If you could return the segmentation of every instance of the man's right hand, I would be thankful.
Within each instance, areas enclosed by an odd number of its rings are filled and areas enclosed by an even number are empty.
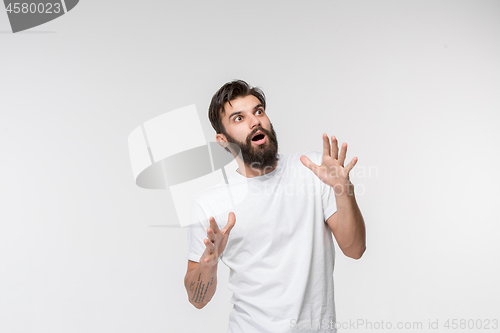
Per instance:
[[[187,291],[190,303],[199,309],[203,308],[211,299],[215,293],[217,282],[217,266],[219,257],[223,252],[226,246],[230,231],[234,227],[236,218],[234,213],[230,212],[228,218],[228,222],[224,228],[220,231],[214,218],[210,216],[210,226],[207,230],[207,237],[204,241],[206,248],[200,259],[199,263],[188,260],[188,269],[184,281],[185,287]]]
[[[210,222],[210,226],[207,230],[207,238],[203,240],[206,248],[201,258],[200,259],[200,263],[211,266],[215,266],[218,262],[219,257],[223,252],[226,246],[229,234],[232,228],[234,227],[236,219],[234,212],[230,212],[228,216],[228,221],[225,227],[221,231],[219,228],[213,216],[211,216],[209,220]]]

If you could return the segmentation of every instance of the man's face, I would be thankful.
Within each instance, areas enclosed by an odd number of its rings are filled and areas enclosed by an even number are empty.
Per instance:
[[[227,101],[224,106],[225,113],[222,117],[222,123],[225,130],[225,134],[217,134],[216,138],[218,142],[225,141],[238,145],[241,150],[243,159],[245,164],[255,169],[263,170],[274,166],[278,158],[278,146],[277,137],[273,127],[260,101],[254,95],[250,95],[231,100],[231,106]],[[262,134],[256,134],[260,131]]]

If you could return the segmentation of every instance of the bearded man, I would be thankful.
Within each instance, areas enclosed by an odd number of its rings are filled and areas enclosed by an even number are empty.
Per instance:
[[[313,151],[302,154],[281,155],[278,151],[277,136],[266,111],[266,100],[263,91],[240,80],[225,83],[213,96],[209,109],[209,119],[216,132],[216,141],[235,157],[238,167],[227,182],[197,193],[192,206],[191,217],[192,227],[188,229],[188,266],[184,282],[190,301],[199,310],[210,301],[216,290],[218,264],[220,260],[230,268],[229,287],[233,294],[231,300],[233,308],[230,314],[228,333],[336,332],[333,275],[335,253],[332,233],[344,255],[354,259],[360,259],[366,248],[365,224],[354,195],[354,187],[349,178],[349,173],[357,162],[356,156],[344,167],[348,144],[342,144],[339,152],[336,138],[323,134],[323,154]],[[225,203],[223,197],[215,194],[224,186],[238,200]],[[221,207],[231,207],[225,212]]]

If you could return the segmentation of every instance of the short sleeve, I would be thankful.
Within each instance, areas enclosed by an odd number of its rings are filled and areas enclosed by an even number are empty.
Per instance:
[[[200,259],[205,250],[205,245],[202,241],[207,237],[206,230],[209,225],[209,221],[206,215],[203,210],[196,201],[193,201],[192,206],[190,217],[190,223],[187,227],[187,242],[188,246],[187,255],[187,259],[198,263]]]
[[[332,187],[326,184],[322,181],[318,179],[318,181],[320,184],[322,198],[322,205],[323,211],[324,219],[325,223],[329,217],[330,217],[337,211],[335,195]],[[322,153],[313,151],[305,154],[312,157],[309,158],[317,165],[322,165]]]
[[[335,195],[332,187],[328,185],[327,185],[321,181],[322,197],[322,204],[323,208],[324,220],[326,222],[328,218],[334,214],[337,211]]]

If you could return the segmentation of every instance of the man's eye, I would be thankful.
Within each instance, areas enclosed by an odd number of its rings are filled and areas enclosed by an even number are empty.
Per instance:
[[[236,122],[238,118],[241,118],[241,116],[238,116],[234,118],[234,119]]]
[[[259,112],[263,113],[263,110],[259,109],[259,110],[256,111]]]

